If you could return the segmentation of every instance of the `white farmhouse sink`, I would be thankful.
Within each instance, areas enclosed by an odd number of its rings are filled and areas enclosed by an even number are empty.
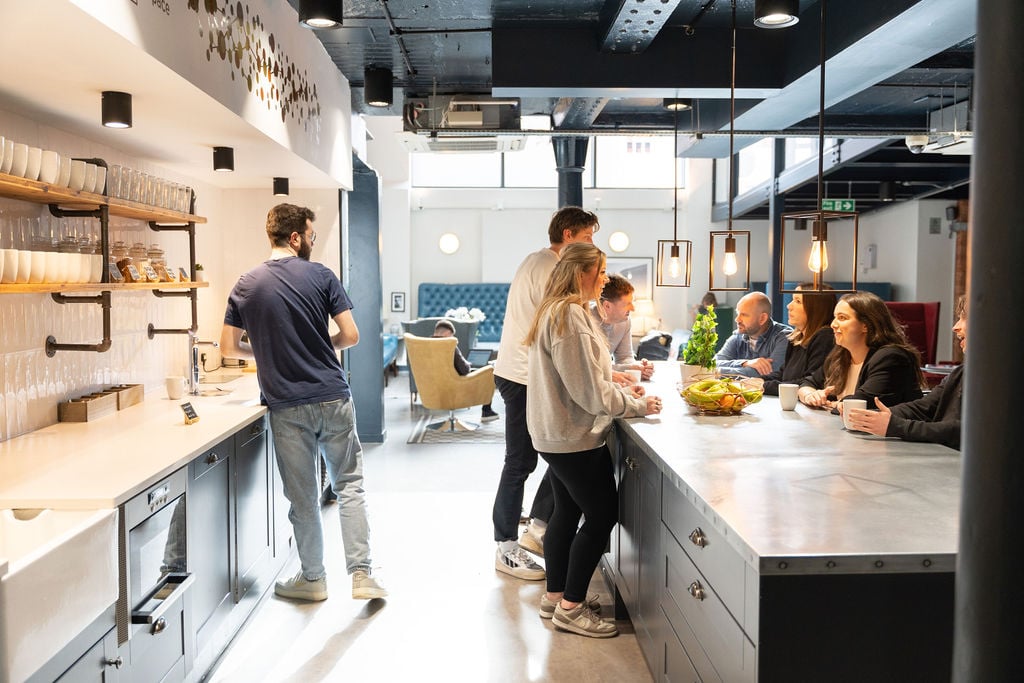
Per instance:
[[[0,509],[0,682],[24,680],[49,660],[116,601],[118,593],[117,510]]]

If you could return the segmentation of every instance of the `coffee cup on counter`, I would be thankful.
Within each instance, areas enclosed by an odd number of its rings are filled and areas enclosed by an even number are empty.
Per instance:
[[[641,370],[628,369],[624,371],[631,379],[634,385],[639,385],[641,381],[642,375]]]
[[[168,399],[173,400],[181,399],[184,392],[184,376],[167,376],[165,380],[165,385]]]
[[[853,410],[864,410],[867,408],[867,404],[866,400],[858,399],[844,399],[842,402],[842,412],[844,427],[850,431],[857,431],[851,426],[850,419],[850,415]]]
[[[791,383],[782,383],[778,385],[778,392],[781,408],[785,411],[791,411],[795,410],[798,400],[798,385]]]

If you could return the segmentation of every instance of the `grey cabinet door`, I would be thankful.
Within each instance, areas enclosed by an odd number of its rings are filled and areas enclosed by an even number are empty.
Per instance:
[[[273,531],[271,513],[271,477],[268,453],[266,418],[261,418],[235,434],[234,466],[237,558],[237,572],[236,601],[241,599],[263,574],[270,562],[273,551]]]
[[[639,450],[630,439],[622,439],[620,447],[619,475],[619,521],[617,537],[617,554],[616,561],[617,585],[623,602],[631,618],[635,618],[637,613],[637,600],[639,584],[639,566],[641,541],[640,498],[640,473],[638,467]]]
[[[189,486],[187,498],[188,538],[188,567],[195,580],[191,588],[193,623],[196,633],[196,652],[201,653],[232,607],[232,553],[230,507],[230,458],[233,446],[231,439],[227,439],[192,461],[189,466]]]

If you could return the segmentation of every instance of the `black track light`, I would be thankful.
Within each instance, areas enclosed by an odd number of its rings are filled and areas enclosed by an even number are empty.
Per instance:
[[[273,177],[273,196],[289,196],[289,179],[285,177]]]
[[[229,172],[234,171],[234,150],[230,147],[213,147],[213,166],[215,171],[222,172]]]
[[[390,69],[381,67],[369,66],[364,70],[364,99],[368,105],[376,107],[390,107],[393,101],[393,75]]]
[[[102,122],[105,127],[116,128],[129,128],[133,126],[132,115],[132,96],[128,93],[113,91],[102,91],[101,110]]]
[[[771,29],[789,27],[799,22],[799,0],[755,0],[755,7],[754,24],[759,27]]]

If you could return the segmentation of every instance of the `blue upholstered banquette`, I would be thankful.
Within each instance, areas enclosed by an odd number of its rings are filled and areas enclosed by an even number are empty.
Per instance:
[[[454,284],[436,283],[420,283],[418,290],[418,314],[419,318],[432,317],[443,317],[448,310],[460,307],[479,308],[486,316],[486,320],[482,321],[478,328],[478,342],[499,342],[510,284],[506,283],[458,283]]]

